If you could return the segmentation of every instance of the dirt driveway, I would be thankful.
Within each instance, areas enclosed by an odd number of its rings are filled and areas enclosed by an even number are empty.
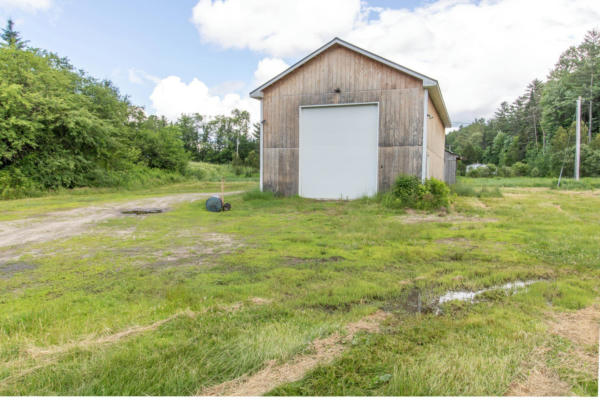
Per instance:
[[[0,248],[31,243],[38,243],[56,239],[70,237],[83,233],[97,223],[112,218],[123,217],[122,210],[138,208],[168,208],[176,204],[184,202],[190,202],[210,197],[217,193],[184,193],[179,194],[140,199],[131,201],[105,204],[49,213],[36,217],[4,222],[0,222]],[[227,192],[224,195],[232,195],[242,193],[241,191]],[[0,259],[4,258],[0,254]]]

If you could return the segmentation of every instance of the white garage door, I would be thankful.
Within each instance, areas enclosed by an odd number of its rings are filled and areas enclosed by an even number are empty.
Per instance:
[[[377,191],[378,155],[378,104],[362,104],[360,105],[308,106],[300,108],[299,153],[299,194],[303,197],[321,199],[355,199],[365,195],[374,195]]]

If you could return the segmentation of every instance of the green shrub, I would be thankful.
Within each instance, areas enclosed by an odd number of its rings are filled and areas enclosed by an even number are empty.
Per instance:
[[[527,164],[523,163],[519,161],[520,162],[517,162],[512,165],[512,169],[514,174],[514,176],[527,176],[528,174],[528,168]]]
[[[487,173],[488,171],[488,176],[496,176],[498,172],[498,167],[494,164],[491,163],[486,165]]]
[[[249,152],[247,158],[246,156],[245,162],[246,166],[253,168],[257,171],[260,167],[260,157],[258,153],[253,150]]]
[[[42,191],[42,187],[24,174],[17,168],[10,168],[8,169],[0,170],[0,199],[10,199],[36,195]]]
[[[510,177],[514,176],[514,174],[512,168],[508,166],[503,166],[498,169],[498,173],[497,175],[501,177]]]
[[[426,180],[425,184],[421,184],[418,178],[414,176],[405,175],[401,175],[397,177],[391,192],[381,195],[381,202],[384,206],[395,209],[408,207],[422,209],[435,209],[443,207],[448,207],[450,202],[450,191],[448,187],[445,183],[433,178]]]
[[[482,166],[475,168],[472,169],[467,172],[466,176],[471,177],[489,177],[495,175],[497,171],[497,167],[493,164],[487,164],[489,165]]]
[[[469,177],[476,178],[481,177],[481,175],[480,168],[472,168],[474,169],[470,169],[467,173],[466,171],[466,176]]]
[[[232,163],[231,164],[235,167],[242,167],[244,164],[243,160],[236,154],[234,154],[232,159]]]
[[[377,199],[384,207],[394,209],[402,209],[407,207],[402,201],[402,200],[397,197],[391,192],[382,193],[377,195]]]
[[[432,178],[425,181],[425,192],[420,201],[419,208],[424,209],[437,209],[443,207],[448,207],[450,203],[450,188],[443,182],[434,178]]]
[[[406,175],[399,175],[396,179],[392,189],[392,193],[394,197],[400,200],[401,204],[405,207],[414,207],[419,199],[420,189],[421,184],[418,178],[414,176]]]

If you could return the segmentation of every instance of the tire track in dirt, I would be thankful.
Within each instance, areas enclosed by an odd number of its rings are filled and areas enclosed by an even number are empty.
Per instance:
[[[321,364],[326,364],[331,362],[344,351],[346,347],[345,343],[351,342],[354,336],[361,331],[374,333],[379,331],[381,322],[390,315],[380,310],[356,322],[345,325],[346,335],[337,333],[322,339],[315,339],[309,348],[313,351],[309,354],[302,354],[283,364],[277,364],[275,360],[268,361],[264,368],[252,375],[244,375],[238,378],[213,386],[204,388],[195,395],[204,396],[258,396],[266,393],[282,384],[299,380],[309,371]]]
[[[48,213],[40,217],[0,222],[0,248],[31,243],[40,243],[61,238],[65,238],[75,236],[84,232],[94,225],[102,221],[113,218],[124,217],[120,212],[125,209],[144,208],[167,208],[179,203],[196,201],[218,194],[214,193],[185,193],[173,195],[139,199],[131,201],[105,204]],[[225,192],[226,196],[243,193],[243,191]]]

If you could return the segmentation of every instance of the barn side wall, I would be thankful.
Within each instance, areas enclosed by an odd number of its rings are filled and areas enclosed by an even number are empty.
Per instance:
[[[423,117],[423,89],[421,81],[362,55],[340,46],[334,46],[264,90],[263,101],[263,188],[287,195],[298,195],[299,107],[303,105],[379,102],[379,172],[378,191],[387,190],[400,173],[420,176],[421,169]]]
[[[444,125],[431,99],[429,99],[428,106],[427,135],[428,134],[427,146],[428,162],[428,177],[432,177],[440,180],[444,180],[444,164],[445,142],[445,130]]]

